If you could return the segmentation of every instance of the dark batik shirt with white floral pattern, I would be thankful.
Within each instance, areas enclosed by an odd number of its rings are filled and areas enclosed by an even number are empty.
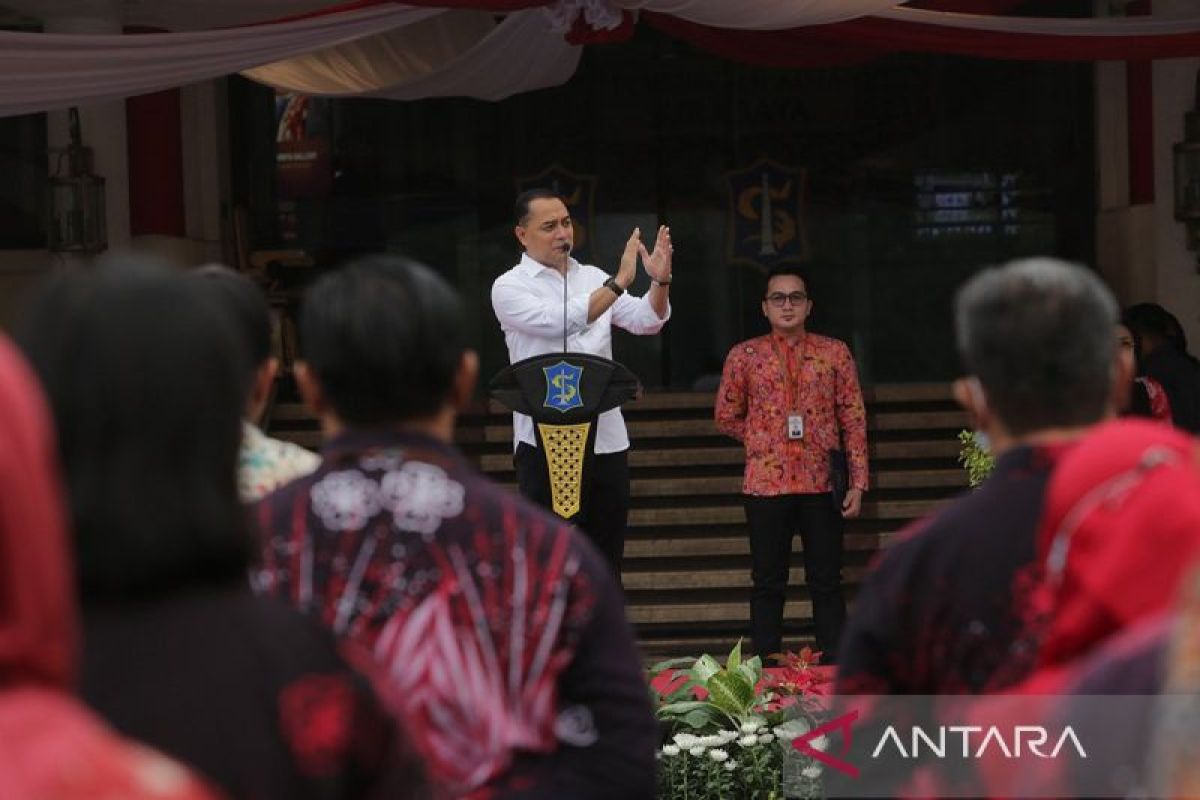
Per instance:
[[[658,735],[621,594],[606,564],[582,535],[558,518],[486,480],[449,445],[410,432],[348,431],[327,444],[318,470],[265,497],[257,509],[263,540],[263,563],[254,585],[316,616],[336,634],[370,650],[385,673],[387,700],[407,724],[409,735],[426,760],[433,780],[453,797],[650,798],[654,787],[654,755]]]

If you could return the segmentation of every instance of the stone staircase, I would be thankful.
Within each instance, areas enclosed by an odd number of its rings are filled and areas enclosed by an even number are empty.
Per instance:
[[[740,444],[719,434],[712,420],[713,393],[655,393],[624,406],[632,445],[630,456],[632,501],[623,575],[629,614],[649,658],[727,651],[740,637],[748,634],[749,548],[740,494],[743,454]],[[952,400],[948,384],[877,385],[864,391],[868,412],[872,488],[865,497],[862,517],[847,524],[844,575],[851,599],[870,561],[893,533],[966,487],[966,474],[957,463],[957,434],[968,422]],[[511,417],[496,404],[487,404],[464,416],[459,427],[459,445],[492,479],[516,489],[511,457]],[[794,648],[811,642],[811,607],[805,587],[799,536],[794,541],[789,595],[786,607],[785,647]],[[320,440],[314,422],[298,404],[277,404],[269,427],[273,434],[314,448]]]

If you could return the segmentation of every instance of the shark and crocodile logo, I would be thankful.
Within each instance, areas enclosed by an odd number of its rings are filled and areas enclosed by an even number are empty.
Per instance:
[[[542,368],[546,379],[546,395],[544,406],[564,413],[583,406],[583,402],[580,392],[580,382],[584,367],[572,365],[564,361],[560,361],[554,365]]]

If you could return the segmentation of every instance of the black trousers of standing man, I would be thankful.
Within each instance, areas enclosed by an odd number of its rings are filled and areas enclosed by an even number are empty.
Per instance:
[[[846,612],[841,573],[842,569],[844,522],[828,493],[770,496],[745,496],[744,500],[749,529],[752,566],[751,619],[752,638],[756,653],[763,657],[781,652],[784,606],[790,567],[793,536],[799,531],[802,542],[806,581],[811,599],[817,649],[823,653],[822,663],[832,663],[836,655]]]
[[[594,455],[591,467],[589,492],[583,499],[583,512],[571,521],[585,532],[610,565],[619,583],[630,500],[630,489],[627,450],[615,453]],[[536,448],[522,441],[513,455],[520,493],[542,506],[552,510],[551,492],[546,464],[543,456]]]

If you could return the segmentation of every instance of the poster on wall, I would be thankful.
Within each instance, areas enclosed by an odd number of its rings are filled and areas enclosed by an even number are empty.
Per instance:
[[[729,263],[754,267],[765,271],[778,264],[801,264],[809,259],[809,247],[806,233],[803,207],[806,182],[806,170],[786,166],[766,158],[761,158],[747,166],[727,173],[728,200],[727,257]]]
[[[516,178],[516,189],[518,193],[537,188],[548,188],[562,197],[571,215],[574,229],[572,256],[582,263],[592,263],[591,244],[594,231],[594,200],[597,176],[573,173],[557,164],[553,164],[536,174]]]
[[[328,100],[289,92],[277,92],[275,97],[276,147],[276,171],[278,196],[281,201],[328,196],[332,187],[332,174],[330,150],[330,108]]]

